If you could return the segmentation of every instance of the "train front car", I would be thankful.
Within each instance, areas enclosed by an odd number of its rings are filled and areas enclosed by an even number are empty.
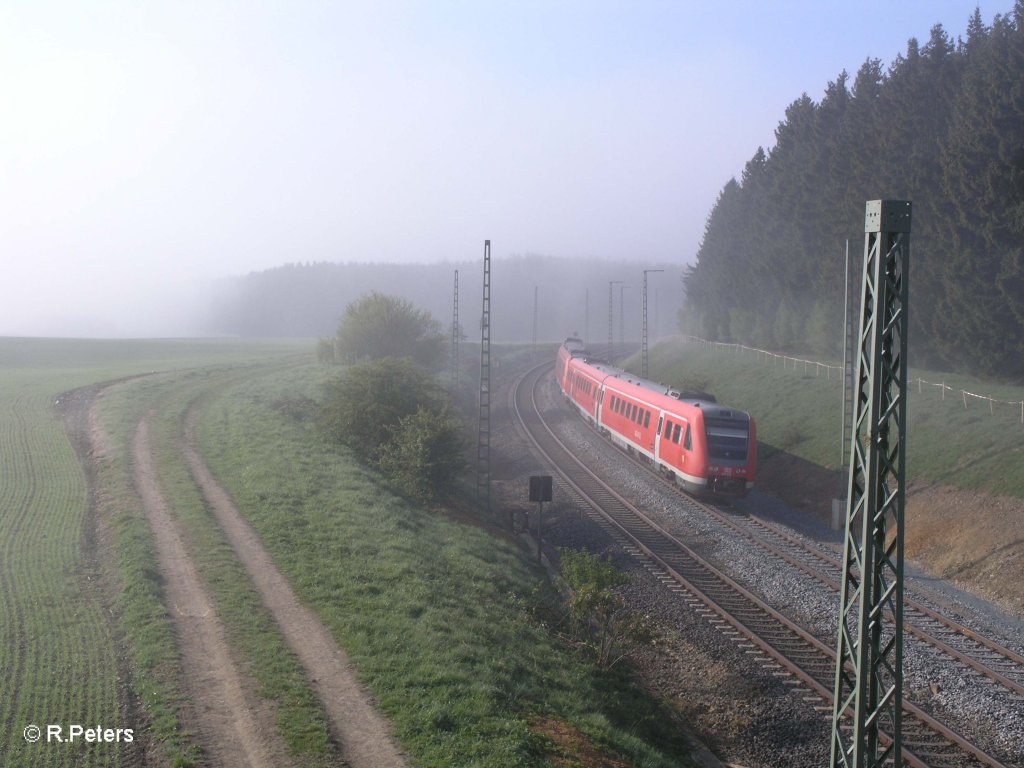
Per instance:
[[[717,404],[704,403],[700,404],[695,441],[703,443],[699,448],[695,444],[694,449],[706,458],[706,484],[703,490],[705,494],[720,497],[744,497],[753,486],[756,472],[756,423],[746,412]]]

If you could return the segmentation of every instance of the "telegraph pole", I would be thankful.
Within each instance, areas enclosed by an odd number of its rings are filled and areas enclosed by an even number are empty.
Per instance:
[[[647,378],[648,374],[648,282],[647,274],[651,273],[663,273],[664,269],[651,269],[643,271],[642,308],[642,316],[641,373],[641,378]]]
[[[583,339],[585,346],[589,341],[589,320],[590,316],[589,309],[589,288],[585,288],[585,331]]]
[[[880,200],[866,202],[864,265],[856,369],[844,551],[844,575],[841,592],[832,725],[831,768],[873,768],[902,766],[901,724],[903,692],[902,648],[903,598],[908,276],[911,208],[910,201]],[[844,717],[852,717],[852,729],[843,729]],[[883,732],[892,740],[887,746],[882,743]]]
[[[536,348],[538,337],[538,286],[535,285],[534,293],[533,312],[532,346]]]

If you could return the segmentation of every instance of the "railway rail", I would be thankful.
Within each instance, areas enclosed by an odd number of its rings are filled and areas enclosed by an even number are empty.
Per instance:
[[[743,649],[762,653],[794,679],[790,683],[806,687],[831,707],[836,652],[784,615],[777,611],[663,528],[584,465],[546,423],[536,401],[537,388],[552,365],[547,362],[526,372],[517,382],[510,394],[514,411],[534,449],[560,474],[565,483],[590,506],[593,518],[630,553],[645,559],[660,571],[662,580],[716,624]],[[1002,763],[913,704],[903,702],[903,752],[905,764],[917,768],[971,768],[975,766],[1006,768]]]

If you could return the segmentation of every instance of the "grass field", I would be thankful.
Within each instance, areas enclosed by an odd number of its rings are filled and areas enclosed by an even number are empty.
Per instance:
[[[643,766],[687,765],[688,750],[675,721],[617,671],[601,672],[551,632],[553,593],[527,553],[477,524],[422,510],[393,494],[346,452],[321,440],[309,416],[327,370],[311,364],[311,342],[171,341],[97,341],[0,339],[0,691],[0,766],[119,766],[129,753],[115,745],[29,744],[22,736],[26,725],[133,727],[155,764],[187,766],[201,759],[198,743],[185,725],[182,669],[168,608],[164,605],[152,536],[132,487],[129,442],[140,417],[150,416],[159,482],[225,629],[236,663],[254,680],[258,696],[274,703],[277,728],[297,765],[339,765],[340,759],[312,690],[196,490],[179,450],[183,415],[193,402],[201,407],[200,446],[219,480],[232,493],[303,600],[313,607],[348,652],[366,684],[395,724],[397,737],[418,766],[575,764],[587,748]],[[88,480],[64,430],[56,400],[65,390],[124,378],[104,395],[99,412],[114,449],[99,461],[96,513],[91,511]]]
[[[70,725],[132,727],[121,721],[124,699],[117,639],[119,628],[111,621],[96,566],[85,557],[89,501],[85,473],[64,431],[56,403],[61,392],[96,382],[157,370],[178,370],[228,359],[236,361],[296,352],[295,344],[275,343],[42,340],[0,338],[0,692],[0,766],[117,766],[121,749],[108,744],[29,743],[23,735],[28,726],[62,725],[65,735]]]
[[[752,352],[740,353],[703,349],[700,345],[674,340],[655,346],[650,353],[651,377],[663,382],[703,389],[716,395],[719,401],[747,410],[756,418],[763,459],[775,451],[785,451],[825,468],[836,468],[840,463],[842,384],[834,372],[830,380],[823,371],[817,375],[813,366],[807,372],[760,359]],[[907,448],[907,482],[942,483],[966,489],[980,489],[1024,498],[1024,430],[1018,406],[996,404],[991,413],[989,403],[968,398],[966,407],[959,390],[985,394],[1004,401],[1024,401],[1024,388],[990,384],[963,376],[909,369]],[[918,392],[917,378],[950,386],[954,393],[923,384]],[[633,369],[639,369],[638,361],[631,361]]]

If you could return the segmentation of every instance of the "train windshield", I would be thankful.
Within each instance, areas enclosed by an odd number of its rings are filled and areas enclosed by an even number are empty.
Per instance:
[[[720,427],[710,427],[707,431],[709,457],[713,459],[735,461],[746,461],[748,446],[748,433],[746,429],[736,429]]]

